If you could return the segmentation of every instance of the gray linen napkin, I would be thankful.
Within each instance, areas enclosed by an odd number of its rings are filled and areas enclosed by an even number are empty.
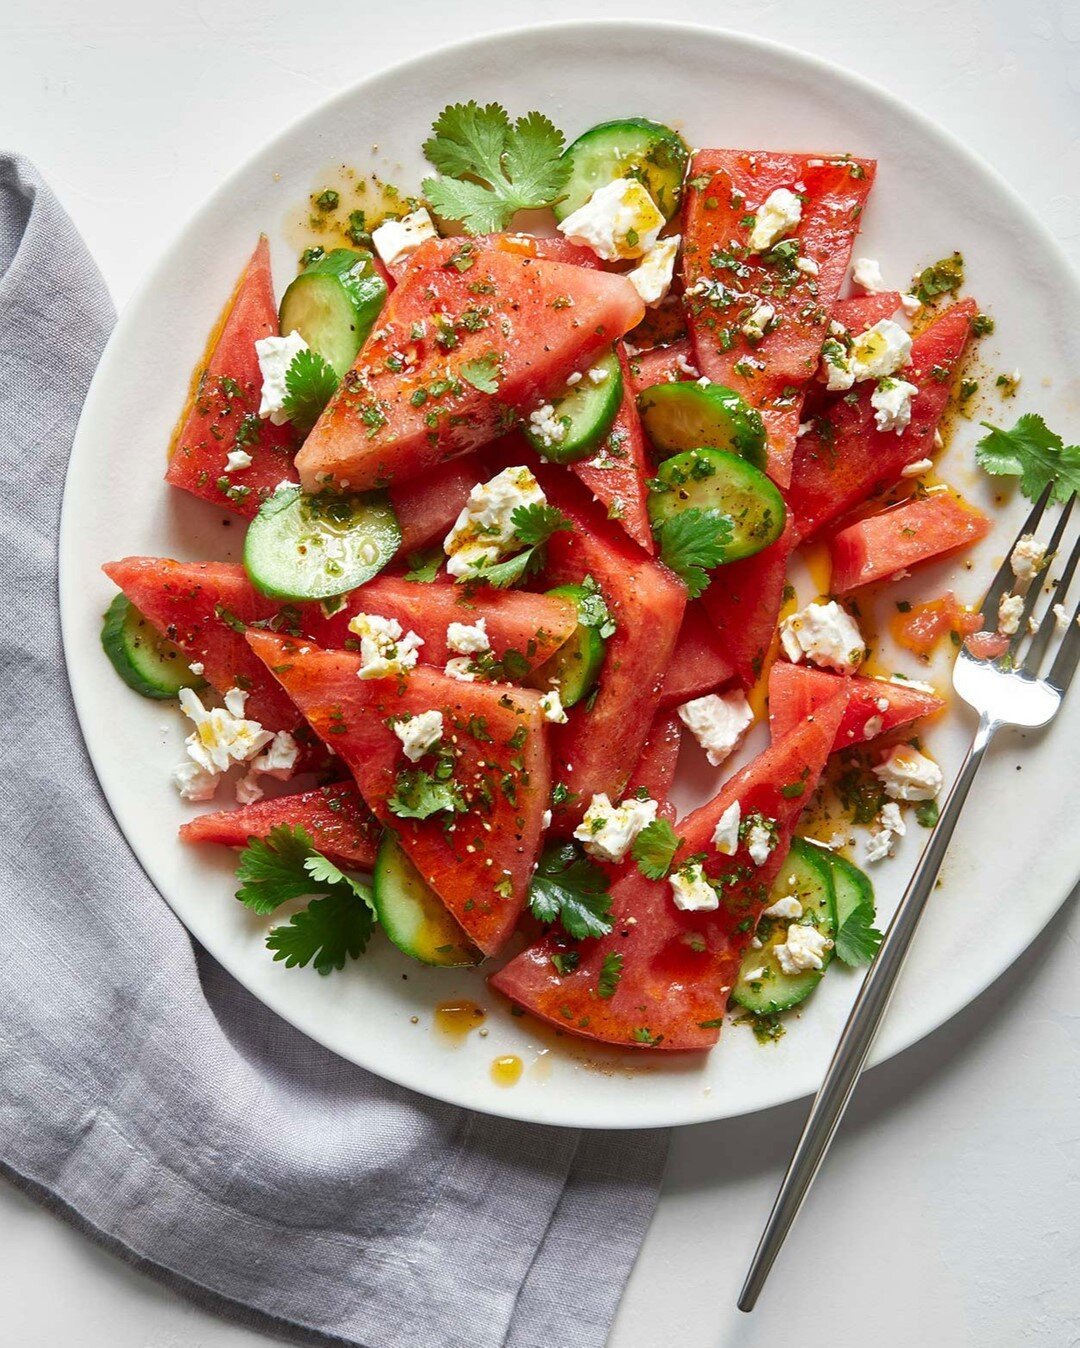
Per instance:
[[[0,522],[7,616],[0,634],[0,912],[0,1160],[9,1176],[122,1254],[223,1313],[278,1334],[389,1348],[588,1348],[602,1344],[654,1204],[667,1141],[664,1132],[587,1134],[495,1120],[424,1099],[373,1077],[308,1041],[256,1001],[193,944],[130,853],[94,778],[73,709],[61,651],[56,596],[57,525],[67,456],[85,392],[114,318],[104,286],[70,221],[30,164],[0,156],[0,451],[4,491]]]

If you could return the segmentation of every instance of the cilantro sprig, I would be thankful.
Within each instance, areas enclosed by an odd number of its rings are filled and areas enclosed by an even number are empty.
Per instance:
[[[459,375],[478,391],[489,394],[498,393],[501,374],[499,358],[495,353],[489,353],[463,363],[458,370]]]
[[[422,769],[404,769],[398,775],[394,789],[387,801],[388,808],[400,818],[411,818],[422,820],[442,811],[453,813],[461,811],[465,808],[458,785],[451,780],[441,778]]]
[[[849,913],[837,930],[835,937],[835,953],[846,965],[853,966],[872,962],[883,939],[882,933],[873,925],[875,916],[873,907],[868,904],[861,904]]]
[[[1080,490],[1080,445],[1065,445],[1058,434],[1049,429],[1040,414],[1029,413],[1020,417],[1011,429],[1005,430],[986,422],[981,423],[989,432],[976,444],[976,463],[991,475],[1019,476],[1021,492],[1031,500],[1037,499],[1048,483],[1054,483],[1052,498],[1063,503]]]
[[[542,569],[546,559],[546,544],[555,532],[572,530],[572,524],[558,509],[546,504],[535,503],[514,509],[511,520],[517,539],[526,546],[524,551],[504,561],[485,565],[477,573],[476,578],[498,588],[506,588]]]
[[[480,105],[471,100],[464,104],[450,104],[440,113],[422,150],[442,177],[425,179],[421,189],[438,216],[460,222],[470,235],[505,230],[518,210],[549,206],[557,200],[571,173],[570,161],[562,159],[564,136],[544,115],[533,111],[513,122],[501,104]]]
[[[357,958],[365,951],[375,922],[369,888],[350,877],[315,849],[311,836],[302,827],[274,827],[265,839],[252,838],[240,855],[236,875],[241,883],[235,897],[259,915],[271,914],[284,903],[307,896],[313,896],[307,907],[293,914],[288,922],[271,928],[265,941],[275,960],[283,961],[288,968],[305,966],[310,963],[323,975],[344,967],[347,958]]]
[[[410,553],[407,558],[409,568],[404,575],[404,579],[419,583],[433,583],[447,560],[441,545],[435,545],[428,549]]]
[[[612,931],[611,902],[607,877],[601,868],[588,858],[575,843],[567,842],[553,845],[545,850],[530,884],[528,898],[530,910],[539,921],[549,924],[558,920],[569,935],[577,939],[602,936]]]
[[[692,599],[699,597],[709,585],[709,572],[724,562],[727,545],[733,540],[732,519],[717,510],[692,508],[675,513],[661,522],[656,530],[662,561],[684,581]]]
[[[663,819],[657,819],[648,824],[639,832],[632,845],[631,854],[638,866],[639,871],[648,879],[661,880],[667,875],[681,841],[668,821]]]
[[[282,405],[290,420],[302,434],[307,434],[319,418],[338,387],[338,376],[328,362],[316,352],[305,348],[294,355],[285,373],[286,396]]]

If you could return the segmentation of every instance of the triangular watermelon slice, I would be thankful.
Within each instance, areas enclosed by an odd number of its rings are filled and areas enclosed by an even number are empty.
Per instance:
[[[296,458],[304,488],[315,492],[327,485],[358,491],[415,477],[458,454],[491,441],[514,425],[518,414],[536,406],[593,355],[609,347],[640,320],[644,308],[632,284],[624,277],[483,247],[459,238],[422,244],[388,300],[376,328]]]
[[[833,747],[833,752],[865,742],[945,707],[944,699],[933,693],[900,681],[855,676],[849,677],[777,660],[771,668],[769,678],[769,715],[770,731],[774,739],[782,738],[797,724],[840,694],[846,695],[847,702]]]
[[[346,869],[369,870],[374,864],[382,828],[364,802],[354,781],[334,783],[314,790],[262,800],[242,808],[203,814],[183,825],[179,831],[180,838],[187,843],[211,843],[240,848],[252,838],[264,838],[278,826],[301,827],[312,837],[315,847],[336,864]]]
[[[776,628],[785,589],[788,563],[796,542],[789,514],[784,533],[772,544],[753,556],[725,565],[716,571],[700,602],[712,623],[740,682],[748,688],[760,677]]]
[[[293,464],[295,438],[291,425],[276,426],[258,417],[262,380],[254,344],[257,339],[278,334],[278,317],[272,282],[268,241],[263,235],[210,335],[204,354],[193,374],[190,392],[173,435],[166,478],[169,483],[239,515],[250,518],[281,481],[298,479]],[[226,458],[233,449],[245,451],[252,458],[251,466],[227,473]]]
[[[490,956],[501,948],[517,924],[540,846],[551,787],[546,731],[539,693],[497,685],[461,683],[427,667],[416,667],[404,679],[359,679],[360,657],[352,652],[335,652],[266,632],[250,631],[246,638],[316,731],[353,773],[364,800],[381,823],[394,830],[410,859],[477,947]],[[441,810],[423,819],[400,816],[389,804],[406,771],[431,770],[434,761],[427,755],[414,766],[404,757],[403,746],[391,726],[395,719],[434,710],[443,713],[444,748],[453,764],[451,779],[464,806],[460,814]]]
[[[653,722],[641,754],[627,784],[625,794],[630,795],[642,789],[653,799],[661,804],[660,814],[674,819],[674,812],[668,801],[676,770],[681,743],[681,721],[671,713],[659,712]]]
[[[546,935],[490,978],[491,985],[527,1011],[569,1033],[622,1046],[682,1050],[711,1048],[717,1041],[731,986],[768,897],[769,887],[783,864],[798,817],[814,791],[846,703],[842,695],[819,709],[727,782],[717,796],[675,826],[683,840],[674,867],[695,853],[706,853],[704,868],[710,878],[730,877],[717,911],[682,912],[674,906],[669,882],[646,880],[629,861],[611,892],[615,929],[606,937],[574,944],[556,935]],[[711,838],[720,815],[737,800],[744,818],[755,811],[776,822],[778,841],[763,867],[756,867],[742,848],[731,858],[716,853]],[[613,995],[603,999],[598,993],[600,974],[608,955],[621,955],[621,973]],[[572,946],[581,957],[572,972],[560,974],[551,957]]]
[[[879,513],[862,518],[836,533],[830,541],[831,571],[830,592],[837,595],[897,574],[921,563],[973,545],[989,532],[992,522],[978,510],[946,492],[937,492],[922,499],[911,499]]]
[[[876,386],[872,380],[857,384],[851,395],[832,395],[821,409],[826,421],[816,420],[813,429],[799,440],[787,502],[799,541],[897,480],[905,466],[932,454],[934,433],[944,412],[951,389],[953,375],[965,351],[979,306],[969,298],[946,309],[913,342],[911,364],[902,370],[902,377],[920,390],[913,399],[911,421],[904,433],[877,430],[870,400]]]
[[[780,486],[789,484],[804,389],[816,373],[830,313],[844,280],[853,243],[876,170],[876,161],[843,156],[788,154],[768,151],[698,150],[691,163],[685,218],[683,261],[685,306],[701,374],[742,394],[762,415],[768,434],[768,472]],[[801,220],[785,237],[799,243],[799,257],[816,265],[813,275],[796,270],[794,257],[746,251],[756,212],[775,189],[793,191],[802,199]],[[743,330],[748,295],[766,297],[776,325],[760,340],[750,340]]]
[[[271,730],[291,730],[301,721],[298,712],[246,643],[243,631],[252,624],[274,625],[277,630],[306,636],[321,645],[342,649],[357,642],[347,629],[350,618],[363,611],[398,620],[405,630],[413,630],[425,641],[420,653],[426,663],[444,665],[452,653],[446,639],[450,622],[473,624],[483,616],[496,667],[491,672],[509,680],[522,678],[552,655],[575,630],[577,619],[575,604],[563,597],[488,589],[472,596],[445,580],[426,584],[383,573],[346,597],[342,609],[328,618],[319,603],[283,605],[256,592],[242,565],[227,563],[182,563],[168,559],[130,557],[102,568],[149,621],[193,660],[203,663],[205,679],[221,693],[237,686],[248,689],[247,714]]]
[[[690,601],[687,605],[673,656],[662,687],[660,703],[661,709],[676,707],[692,699],[717,690],[735,677],[735,668],[722,638],[699,601]]]

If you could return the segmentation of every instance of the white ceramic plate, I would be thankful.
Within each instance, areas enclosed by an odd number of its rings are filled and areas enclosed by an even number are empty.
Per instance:
[[[61,533],[60,572],[65,649],[78,710],[94,764],[118,820],[149,875],[193,935],[251,991],[293,1024],[348,1059],[415,1090],[474,1108],[528,1120],[596,1128],[682,1124],[738,1115],[805,1095],[816,1088],[855,990],[856,978],[841,969],[830,975],[779,1044],[761,1049],[745,1028],[728,1027],[713,1054],[670,1060],[596,1050],[512,1017],[476,973],[425,971],[377,940],[366,959],[328,978],[274,964],[262,945],[266,924],[233,901],[233,858],[221,849],[184,849],[175,834],[187,813],[168,781],[185,733],[175,710],[126,692],[100,652],[98,624],[111,593],[99,565],[126,553],[235,560],[242,530],[223,527],[218,512],[163,486],[164,447],[206,334],[259,230],[270,234],[279,291],[294,272],[296,207],[343,162],[414,188],[425,171],[419,149],[434,115],[450,100],[499,100],[515,113],[542,108],[572,137],[601,119],[639,114],[680,126],[690,144],[854,152],[877,157],[881,166],[858,251],[880,259],[887,281],[901,287],[913,269],[959,247],[967,258],[970,290],[997,319],[997,332],[981,353],[985,370],[1022,368],[1021,394],[1010,406],[986,410],[1007,419],[1030,407],[1075,439],[1080,431],[1080,286],[1053,242],[1001,179],[922,117],[851,74],[769,43],[705,29],[622,22],[550,27],[488,38],[419,59],[356,86],[283,134],[229,181],[194,216],[123,315],[94,380],[72,454]],[[1040,931],[1076,880],[1076,847],[1070,832],[1080,770],[1064,749],[1080,732],[1080,695],[1050,732],[1001,742],[981,776],[874,1057],[888,1057],[936,1027],[984,989]],[[1013,500],[998,507],[1000,524],[976,555],[974,572],[948,565],[925,569],[903,593],[926,598],[950,584],[971,601],[1013,535],[1027,503]],[[976,424],[961,421],[942,464],[942,473],[969,495],[994,509],[987,483],[971,467]],[[454,1043],[433,1027],[433,1006],[451,996],[471,996],[487,1008],[486,1034]],[[883,918],[892,911],[924,838],[913,824],[897,858],[874,872]],[[930,744],[951,779],[972,732],[971,715],[957,707],[930,734]],[[684,809],[710,794],[724,773],[705,770],[691,745],[681,765],[677,801]],[[511,1089],[492,1082],[491,1060],[509,1052],[525,1060],[525,1074]],[[894,667],[926,678],[908,657]]]

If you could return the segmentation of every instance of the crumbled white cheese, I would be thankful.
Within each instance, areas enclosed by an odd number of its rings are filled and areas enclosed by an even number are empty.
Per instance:
[[[800,439],[814,430],[814,421],[807,421],[799,424],[797,431],[796,438]]]
[[[194,723],[194,729],[185,742],[188,760],[174,771],[173,780],[184,799],[207,800],[214,794],[220,777],[234,765],[252,760],[275,736],[256,721],[243,717],[247,693],[234,687],[225,694],[225,706],[207,709],[192,688],[182,688],[179,694],[181,710]]]
[[[719,766],[731,754],[754,719],[754,714],[743,692],[738,690],[721,694],[710,694],[694,699],[678,708],[677,714],[705,751],[710,765]]]
[[[875,425],[879,432],[893,431],[899,435],[906,430],[911,421],[912,399],[918,394],[918,387],[906,381],[885,377],[878,381],[870,401],[875,413]]]
[[[236,795],[239,804],[252,804],[264,795],[258,781],[260,776],[269,776],[279,780],[288,780],[294,773],[300,754],[299,745],[291,734],[283,731],[275,734],[269,745],[256,757],[250,761],[249,770],[237,784]]]
[[[1018,631],[1024,605],[1024,597],[1019,594],[1008,594],[1001,598],[998,611],[998,630],[1002,635],[1011,636]]]
[[[546,830],[550,829],[552,822],[552,813],[551,809],[546,809],[543,814],[541,821],[542,830],[546,831]]]
[[[866,657],[866,644],[856,623],[836,600],[821,604],[813,604],[783,620],[780,625],[780,641],[784,653],[791,662],[798,663],[804,659],[814,664],[846,674],[854,673]]]
[[[728,856],[734,855],[738,848],[741,817],[740,801],[735,801],[720,815],[712,836],[712,841],[718,852]]]
[[[676,257],[682,236],[674,235],[657,241],[645,254],[640,264],[626,275],[647,307],[657,307],[668,294],[672,282]]]
[[[547,722],[558,724],[566,724],[568,720],[568,715],[562,704],[559,691],[554,688],[540,697],[539,702],[540,707]]]
[[[675,906],[684,911],[710,911],[719,908],[719,898],[716,890],[706,879],[702,865],[698,861],[686,865],[669,877]]]
[[[875,715],[868,718],[864,725],[863,734],[863,739],[867,741],[872,740],[882,733],[884,726],[883,716]]]
[[[819,275],[820,269],[818,262],[809,257],[797,257],[795,263],[796,269],[807,276],[815,277]]]
[[[898,804],[894,801],[890,801],[881,808],[867,843],[866,858],[867,862],[878,862],[892,855],[892,849],[896,839],[905,835],[906,827]]]
[[[417,762],[443,738],[444,726],[442,713],[437,710],[428,710],[394,722],[393,727],[394,732],[401,742],[405,756],[412,762]]]
[[[193,662],[188,665],[191,673],[197,677],[201,677],[205,671],[205,665],[201,662]]]
[[[606,381],[609,376],[609,370],[604,366],[598,365],[587,370],[587,376],[590,382],[594,385],[598,385]]]
[[[763,977],[766,971],[765,966],[760,966],[752,970],[748,970],[742,977],[744,982],[751,983]],[[755,948],[761,948],[761,943],[759,942]],[[753,947],[753,940],[751,944]]]
[[[608,796],[602,793],[593,796],[581,823],[575,830],[573,836],[583,843],[586,852],[603,860],[614,863],[621,861],[642,829],[657,818],[658,803],[654,800],[629,797],[616,807],[612,805]]]
[[[287,397],[286,374],[295,356],[309,347],[305,341],[296,330],[285,336],[271,336],[256,340],[254,344],[258,360],[262,382],[259,416],[264,419],[268,419],[275,425],[284,425],[290,418],[283,408]]]
[[[765,252],[799,224],[802,214],[802,204],[798,196],[788,188],[780,188],[773,191],[758,210],[747,244],[748,252]]]
[[[460,654],[472,654],[485,652],[491,648],[486,629],[486,619],[481,617],[473,624],[451,622],[447,629],[447,645],[450,650]]]
[[[567,428],[566,423],[556,415],[553,403],[544,403],[529,413],[528,420],[529,430],[546,449],[562,442],[565,437]],[[572,375],[568,381],[568,386],[580,381],[581,376],[578,372],[576,381]]]
[[[474,661],[468,656],[457,656],[448,660],[444,668],[444,673],[449,677],[464,682],[475,682],[477,676],[473,667]]]
[[[886,288],[879,264],[875,259],[861,257],[854,260],[851,275],[852,283],[867,293],[874,294],[884,292]]]
[[[677,370],[691,379],[696,379],[700,377],[700,372],[686,357],[681,351],[676,356],[674,364]]]
[[[759,867],[765,864],[778,842],[776,821],[757,814],[752,814],[745,820],[745,845],[752,861]]]
[[[788,929],[785,942],[774,947],[773,952],[784,974],[790,976],[813,969],[820,970],[824,965],[824,956],[834,943],[814,926],[794,923]]]
[[[901,477],[908,478],[918,477],[933,468],[933,460],[929,458],[923,458],[905,466],[901,473]]]
[[[775,308],[770,304],[763,302],[755,307],[742,325],[742,331],[747,338],[752,341],[759,341],[764,337],[768,325],[775,319]]]
[[[933,761],[908,745],[897,745],[892,748],[882,762],[873,769],[874,774],[882,781],[887,796],[897,801],[923,801],[935,798],[943,786],[943,777],[940,767]]]
[[[642,257],[653,247],[665,220],[646,188],[635,179],[619,178],[601,187],[580,207],[565,218],[557,227],[572,242],[591,248],[602,259],[608,261]]]
[[[901,294],[901,306],[906,316],[911,317],[915,315],[922,306],[921,302],[914,294],[908,293]]]
[[[349,631],[360,638],[361,665],[357,675],[362,679],[376,679],[399,675],[416,665],[418,648],[425,642],[412,630],[405,634],[398,620],[361,612],[355,615],[348,623]]]
[[[252,455],[242,449],[234,449],[227,454],[225,466],[225,472],[230,473],[243,470],[251,466],[253,459]]]
[[[518,466],[504,469],[489,481],[473,486],[465,506],[443,544],[448,557],[447,569],[452,576],[467,579],[481,573],[484,566],[521,547],[515,531],[512,517],[516,508],[545,503],[546,497],[528,467]]]
[[[803,907],[799,899],[794,896],[783,896],[762,912],[762,917],[796,920],[802,917]]]
[[[1026,586],[1031,582],[1042,568],[1047,551],[1032,534],[1028,534],[1021,537],[1016,544],[1011,555],[1010,562],[1015,578]]]
[[[1052,611],[1055,624],[1055,629],[1059,631],[1064,630],[1068,624],[1068,614],[1063,604],[1058,603],[1053,606]]]
[[[882,378],[896,373],[911,362],[912,336],[890,319],[882,319],[851,340],[850,349],[834,338],[826,340],[821,351],[827,377],[827,388],[831,391],[849,390],[856,381]]]
[[[382,261],[389,267],[402,263],[426,241],[438,237],[438,232],[428,210],[421,208],[399,220],[387,220],[371,232],[372,243]]]

